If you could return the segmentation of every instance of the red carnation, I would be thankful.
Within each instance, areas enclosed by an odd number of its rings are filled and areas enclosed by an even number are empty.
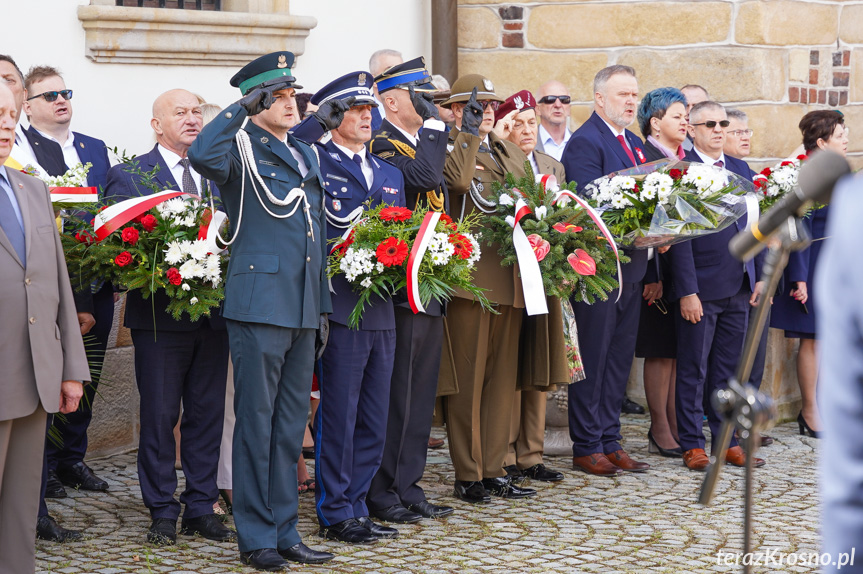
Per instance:
[[[763,176],[768,177],[772,174],[772,172],[771,168],[767,167],[761,171],[761,175],[765,175]]]
[[[412,214],[411,210],[403,207],[392,206],[381,209],[380,218],[385,221],[405,221],[411,218]]]
[[[128,251],[124,251],[115,257],[114,261],[117,266],[123,267],[131,263],[133,259],[132,255]]]
[[[395,265],[401,265],[408,256],[408,245],[405,241],[399,240],[394,237],[389,237],[378,245],[376,249],[376,256],[379,262],[388,267]]]
[[[146,214],[141,218],[140,223],[147,232],[152,232],[156,227],[158,223],[156,218],[151,214]]]
[[[82,230],[75,233],[75,238],[78,242],[83,243],[89,245],[93,244],[96,240],[95,236],[90,233],[90,232],[86,230]]]
[[[449,242],[455,247],[455,255],[464,260],[468,259],[472,254],[473,246],[470,240],[462,234],[454,234],[449,236]]]
[[[673,169],[669,171],[669,173],[670,177],[675,180],[679,180],[681,179],[683,174],[681,170],[677,169]]]
[[[767,186],[767,181],[765,178],[757,177],[752,181],[757,189],[765,189]]]
[[[800,154],[802,155],[798,155],[796,159],[797,159],[800,161],[804,161],[808,159],[808,156],[805,154]]]
[[[181,275],[179,271],[174,267],[172,267],[167,270],[166,274],[168,279],[171,284],[176,286],[181,284],[183,280]]]
[[[139,231],[131,227],[128,227],[122,230],[121,239],[125,242],[133,245],[136,244],[139,238]]]
[[[453,221],[451,217],[446,214],[442,214],[440,217],[440,221],[442,221],[445,225],[447,227],[453,231],[457,231],[457,224]]]
[[[784,166],[790,166],[795,164],[791,161],[784,161],[779,165]]]

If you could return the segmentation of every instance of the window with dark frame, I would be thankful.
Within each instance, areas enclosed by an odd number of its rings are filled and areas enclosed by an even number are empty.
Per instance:
[[[221,11],[221,0],[116,0],[116,6],[133,7],[164,8],[173,9],[199,10],[208,11]]]

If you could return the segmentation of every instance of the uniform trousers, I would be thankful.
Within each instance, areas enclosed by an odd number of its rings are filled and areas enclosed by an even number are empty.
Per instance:
[[[388,407],[386,437],[381,464],[371,483],[367,497],[368,508],[378,510],[399,504],[406,506],[426,500],[423,489],[418,484],[424,473],[436,395],[443,335],[443,317],[424,314],[415,314],[409,309],[398,306],[394,307],[396,324],[396,344]]]
[[[505,462],[505,466],[515,465],[522,470],[543,462],[547,392],[528,390],[530,391],[515,391],[510,426],[509,447]]]
[[[584,365],[586,378],[581,382],[568,386],[569,421],[570,435],[573,442],[573,456],[578,457],[601,452],[609,454],[621,449],[620,414],[633,358],[637,336],[642,289],[639,283],[623,283],[620,300],[615,303],[616,293],[610,293],[607,301],[591,304],[573,302],[572,306],[578,327],[580,350]]]
[[[46,413],[39,405],[34,412],[27,416],[0,422],[0,574],[18,574],[35,571],[35,547],[37,512],[39,501],[40,479],[43,468],[43,451],[45,443]]]
[[[717,438],[722,419],[709,400],[717,389],[725,388],[740,358],[748,320],[750,291],[747,284],[736,294],[731,297],[709,301],[702,301],[703,316],[700,322],[694,324],[677,315],[678,352],[675,397],[679,442],[684,451],[696,448],[704,448],[706,440],[703,432],[703,416],[706,411],[713,439]],[[737,440],[733,437],[729,446],[737,446]]]
[[[333,321],[330,326],[329,340],[322,358],[322,375],[319,385],[321,396],[316,415],[315,433],[316,471],[316,510],[321,526],[329,526],[349,519],[368,516],[366,497],[372,480],[380,465],[385,442],[389,391],[396,346],[396,330],[354,330]]]
[[[220,447],[219,463],[217,477],[217,485],[219,489],[231,490],[233,482],[232,466],[233,436],[236,420],[234,409],[234,400],[235,396],[233,363],[229,360],[228,370],[228,374],[225,397],[225,409],[222,435]]]
[[[182,502],[185,506],[184,518],[193,518],[211,513],[218,496],[216,477],[224,412],[224,399],[227,374],[228,338],[225,330],[213,330],[205,320],[195,331],[173,332],[131,329],[135,352],[136,379],[140,395],[140,413],[141,421],[138,457],[138,470],[143,500],[153,518],[178,519]],[[176,446],[173,431],[180,416],[181,400],[183,411],[180,429],[182,438],[181,459],[187,486],[178,503],[174,496],[177,487]]]
[[[264,548],[288,549],[302,541],[296,529],[298,517],[297,467],[306,425],[314,359],[315,329],[286,328],[277,326],[228,320],[227,324],[234,374],[234,408],[236,420],[234,431],[232,465],[238,472],[233,474],[233,512],[241,553]]]
[[[498,315],[484,312],[479,304],[467,299],[455,298],[448,305],[447,326],[451,337],[453,360],[458,383],[458,393],[445,397],[445,415],[450,451],[457,481],[473,481],[504,476],[504,460],[508,450],[513,399],[516,389],[519,360],[519,341],[524,310],[507,305],[497,305]]]

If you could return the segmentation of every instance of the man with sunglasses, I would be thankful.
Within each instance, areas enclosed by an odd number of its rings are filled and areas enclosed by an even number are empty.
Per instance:
[[[693,471],[705,471],[709,465],[702,427],[706,396],[710,398],[717,389],[725,388],[733,373],[742,351],[741,341],[745,338],[749,308],[756,303],[764,287],[763,282],[756,282],[761,269],[756,261],[740,262],[729,253],[728,244],[735,234],[747,226],[747,216],[720,232],[673,245],[668,252],[674,287],[672,297],[680,301],[680,315],[677,319],[677,373],[675,394],[678,430],[684,465]],[[695,105],[690,112],[688,131],[693,138],[694,148],[685,155],[687,161],[707,164],[726,169],[751,181],[754,174],[745,162],[724,154],[725,130],[729,125],[725,109],[716,102],[706,101]],[[726,457],[726,462],[735,466],[744,466],[745,454],[733,436]],[[709,399],[706,404],[708,421],[715,442],[722,420]],[[755,459],[754,466],[764,466],[764,459]],[[719,446],[714,442],[713,451]]]
[[[571,99],[569,90],[563,83],[553,80],[542,85],[537,94],[537,111],[541,121],[535,150],[551,155],[555,160],[560,161],[564,150],[572,134],[568,126],[570,115],[570,105]]]
[[[458,293],[448,305],[444,349],[452,348],[452,354],[444,351],[440,368],[438,394],[445,395],[445,414],[450,450],[455,470],[454,495],[465,502],[488,503],[491,495],[507,498],[523,498],[535,495],[537,491],[514,486],[503,467],[508,448],[511,412],[516,388],[520,337],[524,304],[520,281],[515,267],[502,266],[497,244],[483,244],[481,258],[474,272],[474,283],[487,290],[486,295],[499,314],[486,313],[467,293]],[[493,182],[503,183],[508,171],[518,178],[525,176],[526,155],[514,144],[492,133],[496,111],[503,99],[496,94],[492,82],[478,73],[460,77],[453,85],[451,97],[442,104],[453,111],[456,124],[449,133],[448,152],[444,168],[453,219],[457,219],[475,211],[489,213],[494,211],[494,204],[489,202]]]

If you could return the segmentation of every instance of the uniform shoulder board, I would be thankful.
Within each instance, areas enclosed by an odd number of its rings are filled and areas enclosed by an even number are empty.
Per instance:
[[[376,155],[376,156],[384,159],[388,159],[393,157],[396,155],[396,151],[388,150],[374,155]]]

